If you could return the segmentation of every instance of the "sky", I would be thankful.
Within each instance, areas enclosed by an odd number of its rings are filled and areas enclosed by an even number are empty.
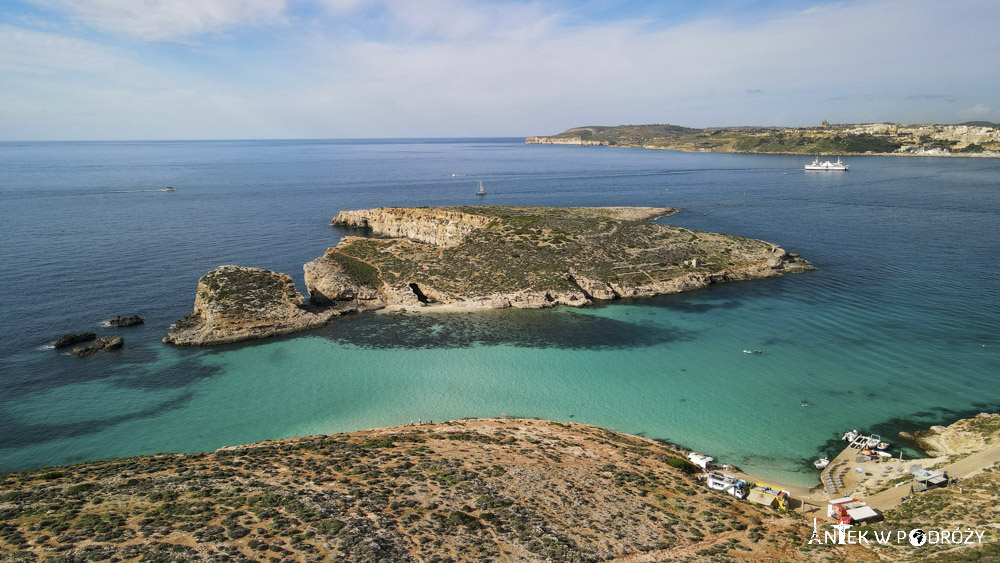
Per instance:
[[[683,1],[559,0],[5,0],[0,3],[0,141],[450,137],[551,135],[575,126],[662,123],[699,127],[738,125],[811,126],[821,123],[956,123],[971,120],[1000,121],[1000,1],[849,0],[838,2],[723,0]]]

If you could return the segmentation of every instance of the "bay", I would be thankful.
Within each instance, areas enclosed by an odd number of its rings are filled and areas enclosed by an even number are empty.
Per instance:
[[[804,173],[802,156],[685,153],[596,147],[527,146],[519,139],[411,139],[393,140],[37,143],[0,143],[0,259],[5,267],[0,298],[0,471],[165,451],[190,452],[267,439],[472,416],[527,416],[589,423],[680,443],[756,473],[802,485],[816,482],[810,460],[835,451],[836,439],[848,427],[868,428],[894,440],[897,430],[917,428],[1000,407],[996,381],[1000,366],[996,319],[1000,310],[1000,160],[851,156],[849,173]],[[819,269],[808,274],[713,286],[703,291],[585,308],[457,314],[372,314],[343,319],[327,327],[286,338],[200,349],[170,347],[159,342],[171,323],[191,310],[197,278],[222,263],[258,266],[292,274],[303,291],[301,267],[346,234],[328,222],[342,208],[483,204],[507,205],[644,205],[680,207],[665,223],[768,240],[805,257]],[[85,330],[125,336],[124,350],[80,360],[48,348],[58,335]],[[140,327],[110,330],[101,321],[136,312],[147,320]],[[481,179],[489,192],[485,200],[474,195]]]

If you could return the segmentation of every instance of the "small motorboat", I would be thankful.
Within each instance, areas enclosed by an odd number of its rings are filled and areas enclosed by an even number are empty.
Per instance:
[[[875,447],[879,450],[884,450],[889,447],[889,443],[885,441],[880,441]]]
[[[822,469],[828,466],[830,462],[828,458],[824,457],[814,461],[814,466],[818,469]]]
[[[850,429],[843,435],[842,440],[849,442],[854,442],[857,438],[859,436],[859,432],[855,429]]]
[[[872,434],[869,438],[866,445],[870,448],[875,448],[878,444],[882,442],[881,438],[878,434]]]

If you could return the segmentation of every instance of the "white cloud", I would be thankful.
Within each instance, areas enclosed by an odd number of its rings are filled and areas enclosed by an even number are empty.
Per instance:
[[[81,115],[101,115],[137,132],[120,136],[131,138],[453,136],[545,134],[582,124],[671,122],[694,126],[745,124],[799,125],[829,121],[951,122],[988,118],[1000,104],[1000,75],[983,72],[1000,45],[991,23],[1000,18],[1000,4],[946,6],[931,2],[848,2],[809,10],[758,14],[751,20],[716,11],[712,17],[681,22],[662,20],[586,20],[568,2],[552,8],[543,1],[501,3],[448,0],[316,0],[311,6],[300,0],[290,4],[287,25],[237,42],[217,41],[196,51],[185,46],[157,44],[135,54],[74,39],[8,27],[1,32],[0,69],[55,76],[91,72],[115,82],[113,90],[83,83],[31,85],[37,92],[48,88],[49,106],[70,97]],[[283,14],[279,8],[234,0],[205,3],[221,10],[210,17],[194,3],[176,2],[189,11],[155,13],[144,19],[126,9],[101,26],[136,31],[159,23],[167,37],[182,38],[261,21],[264,13]],[[90,7],[86,21],[97,21],[95,5],[124,6],[124,0],[82,0],[77,6]],[[56,127],[76,124],[84,138],[89,121],[68,113]],[[928,41],[952,29],[962,29],[963,42]],[[161,76],[135,61],[156,61]],[[237,13],[236,5],[258,7],[258,12]],[[45,0],[68,9],[69,0]],[[55,129],[46,138],[69,137]],[[129,81],[131,73],[151,77]]]
[[[107,79],[117,76],[136,78],[149,75],[150,70],[122,53],[95,43],[59,34],[38,31],[0,24],[0,64],[0,72],[46,75],[68,72],[80,74],[99,75]]]
[[[285,0],[33,0],[39,4],[66,14],[73,19],[93,28],[153,41],[162,41],[179,39],[205,33],[218,32],[245,25],[262,25],[284,20]]]

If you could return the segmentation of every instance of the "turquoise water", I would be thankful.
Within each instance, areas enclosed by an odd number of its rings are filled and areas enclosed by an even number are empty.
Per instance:
[[[746,155],[692,155],[660,151],[525,146],[511,140],[474,141],[70,144],[0,145],[0,153],[18,181],[2,189],[6,263],[14,266],[3,293],[5,341],[0,374],[0,471],[160,451],[201,451],[265,439],[473,416],[527,416],[583,422],[676,442],[761,474],[799,484],[816,483],[810,461],[837,446],[833,441],[850,425],[889,434],[1000,407],[997,394],[1000,230],[1000,161],[855,157],[849,174],[804,175],[799,157]],[[158,343],[170,322],[190,310],[196,278],[220,262],[264,266],[301,276],[301,264],[318,255],[342,233],[326,223],[337,210],[379,205],[470,204],[479,176],[490,188],[490,203],[539,205],[675,205],[684,209],[664,222],[770,240],[801,254],[820,268],[808,274],[714,286],[703,291],[580,309],[414,314],[382,313],[352,317],[298,336],[208,349],[179,349]],[[146,326],[123,330],[126,350],[81,361],[44,348],[60,333],[92,327],[105,317],[134,312],[147,317]],[[176,185],[174,193],[105,194],[106,184],[135,186]],[[106,221],[126,217],[127,230]]]

